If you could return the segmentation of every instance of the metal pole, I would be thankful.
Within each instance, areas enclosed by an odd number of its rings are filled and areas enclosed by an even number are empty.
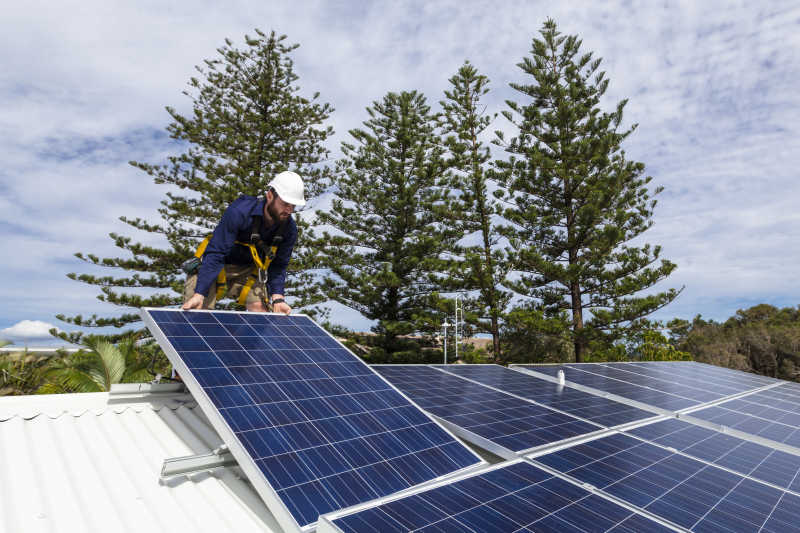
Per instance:
[[[455,307],[455,337],[454,335],[455,349],[456,361],[458,361],[459,332],[459,323],[460,325],[459,315],[461,318],[461,322],[463,322],[463,308],[460,300],[460,296],[456,296]]]
[[[448,324],[446,320],[445,321],[442,325],[443,325],[444,333],[444,363],[446,366],[447,362],[447,328],[452,324]]]

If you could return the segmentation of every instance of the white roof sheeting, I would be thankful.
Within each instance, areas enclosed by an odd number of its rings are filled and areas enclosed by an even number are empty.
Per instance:
[[[135,385],[116,387],[112,393],[24,396],[0,398],[0,533],[32,532],[163,531],[219,532],[223,531],[279,533],[281,529],[237,466],[175,477],[164,483],[158,481],[163,459],[209,452],[223,443],[189,395],[174,392],[175,386],[156,387],[143,393]]]

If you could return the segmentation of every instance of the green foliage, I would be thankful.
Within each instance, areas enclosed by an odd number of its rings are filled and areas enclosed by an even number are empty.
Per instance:
[[[150,381],[153,377],[148,368],[160,351],[154,343],[139,346],[137,336],[129,336],[117,344],[111,344],[102,336],[84,336],[84,345],[86,350],[51,358],[44,372],[45,382],[37,389],[38,393],[46,394],[76,392],[96,392],[109,391],[113,384],[122,383],[136,383]],[[160,362],[160,370],[166,371],[163,358]]]
[[[497,212],[496,202],[488,190],[489,178],[486,171],[486,164],[491,158],[489,148],[479,139],[494,117],[486,114],[481,98],[488,93],[488,78],[480,74],[468,61],[450,79],[451,88],[445,92],[446,99],[440,103],[443,110],[440,121],[449,157],[447,163],[451,172],[448,177],[448,185],[452,194],[443,212],[449,226],[461,229],[463,237],[479,239],[479,244],[455,246],[452,251],[456,256],[449,269],[447,283],[448,290],[475,293],[474,297],[464,297],[465,320],[477,331],[492,334],[494,357],[500,359],[500,324],[502,313],[509,301],[510,293],[501,288],[509,267],[505,254],[497,248],[500,236],[491,216]]]
[[[441,147],[435,132],[435,121],[423,95],[413,92],[390,93],[367,109],[370,118],[364,122],[364,128],[349,131],[355,144],[343,143],[337,195],[330,213],[319,213],[319,222],[334,227],[335,233],[325,232],[317,243],[324,265],[332,271],[325,282],[328,297],[356,310],[369,319],[379,321],[372,331],[378,335],[370,348],[370,362],[383,362],[418,357],[423,344],[409,338],[414,333],[434,334],[442,322],[440,290],[442,273],[447,263],[440,256],[454,241],[459,232],[442,223],[441,212],[435,207],[443,202],[446,194],[441,187],[445,169]]]
[[[513,308],[507,313],[501,330],[502,350],[503,357],[498,362],[503,364],[516,363],[520,364],[531,363],[548,363],[565,362],[573,358],[572,345],[568,334],[569,326],[569,318],[565,312],[555,315],[545,312],[540,305],[533,302]]]
[[[704,319],[699,315],[690,322],[678,319],[669,323],[673,343],[681,350],[688,352],[698,361],[779,378],[800,381],[800,308],[778,308],[764,303],[745,310],[738,310],[736,315],[721,323]]]
[[[523,104],[508,100],[509,110],[502,113],[517,128],[515,137],[508,141],[498,131],[496,143],[505,148],[509,159],[497,163],[499,175],[507,190],[502,199],[508,206],[503,215],[510,223],[504,232],[510,241],[514,268],[521,274],[509,287],[539,303],[545,316],[560,317],[567,310],[571,317],[570,334],[576,361],[581,361],[592,344],[608,345],[630,333],[640,319],[671,302],[679,292],[673,289],[640,297],[635,295],[667,277],[677,266],[663,259],[658,265],[660,246],[634,246],[629,243],[652,226],[651,216],[656,203],[647,187],[652,178],[644,176],[644,164],[628,160],[620,145],[635,129],[620,130],[626,100],[619,102],[611,113],[600,110],[599,103],[609,84],[604,72],[598,71],[601,60],[580,52],[581,41],[575,36],[562,36],[557,30],[555,22],[548,20],[541,31],[541,39],[534,39],[531,54],[518,65],[529,78],[525,83],[514,83],[510,86],[526,98]]]
[[[643,329],[634,333],[627,339],[627,344],[618,343],[611,346],[602,343],[590,351],[585,362],[628,361],[684,361],[693,359],[690,353],[679,350],[666,336],[656,329]]]
[[[193,254],[198,242],[212,231],[228,204],[241,194],[262,195],[269,180],[281,170],[294,170],[304,177],[308,197],[318,195],[329,182],[330,170],[320,164],[329,156],[323,143],[334,131],[323,125],[333,110],[329,104],[317,102],[318,93],[309,98],[301,95],[290,54],[298,45],[285,44],[286,37],[256,31],[256,37],[245,36],[245,48],[237,49],[227,38],[216,58],[204,61],[184,93],[192,102],[192,113],[185,117],[171,107],[166,108],[172,119],[166,131],[185,151],[169,157],[166,164],[130,163],[152,177],[155,183],[171,186],[160,207],[161,224],[153,224],[141,219],[119,218],[134,229],[163,236],[168,245],[163,248],[135,243],[132,238],[112,233],[110,237],[127,257],[106,258],[80,253],[75,255],[89,264],[133,273],[126,276],[112,275],[68,274],[71,279],[99,287],[101,301],[124,307],[164,306],[180,304],[184,277],[179,265]],[[319,301],[321,295],[313,291],[310,269],[314,267],[314,251],[307,246],[307,223],[298,220],[300,232],[287,276],[288,293],[296,299],[294,305],[298,307]],[[124,327],[139,321],[138,313],[128,313],[112,318],[57,315],[59,319],[81,327]],[[81,342],[79,333],[67,336],[70,342]],[[150,288],[147,296],[129,291]]]
[[[46,357],[38,357],[29,353],[24,349],[17,352],[0,354],[0,396],[17,395],[25,395],[34,393],[46,380],[46,368],[50,359]],[[7,341],[0,340],[0,347],[11,344]]]

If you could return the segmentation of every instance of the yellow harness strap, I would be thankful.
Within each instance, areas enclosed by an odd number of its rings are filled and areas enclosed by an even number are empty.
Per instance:
[[[277,250],[277,246],[271,246],[271,255],[262,261],[258,254],[256,246],[250,243],[235,241],[235,243],[244,246],[249,247],[253,260],[256,265],[247,281],[244,285],[237,300],[240,305],[245,305],[247,296],[258,278],[256,274],[258,270],[266,271],[270,264],[272,259]],[[227,291],[227,283],[224,265],[217,277],[217,283],[216,300],[219,301],[224,297]],[[209,234],[200,244],[195,253],[195,257],[202,258],[204,253],[211,238]]]

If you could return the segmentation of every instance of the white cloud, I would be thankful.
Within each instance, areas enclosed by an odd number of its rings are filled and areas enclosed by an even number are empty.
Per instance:
[[[30,341],[33,340],[49,340],[53,338],[48,331],[56,326],[39,320],[23,320],[10,327],[0,330],[0,338],[8,340]]]

